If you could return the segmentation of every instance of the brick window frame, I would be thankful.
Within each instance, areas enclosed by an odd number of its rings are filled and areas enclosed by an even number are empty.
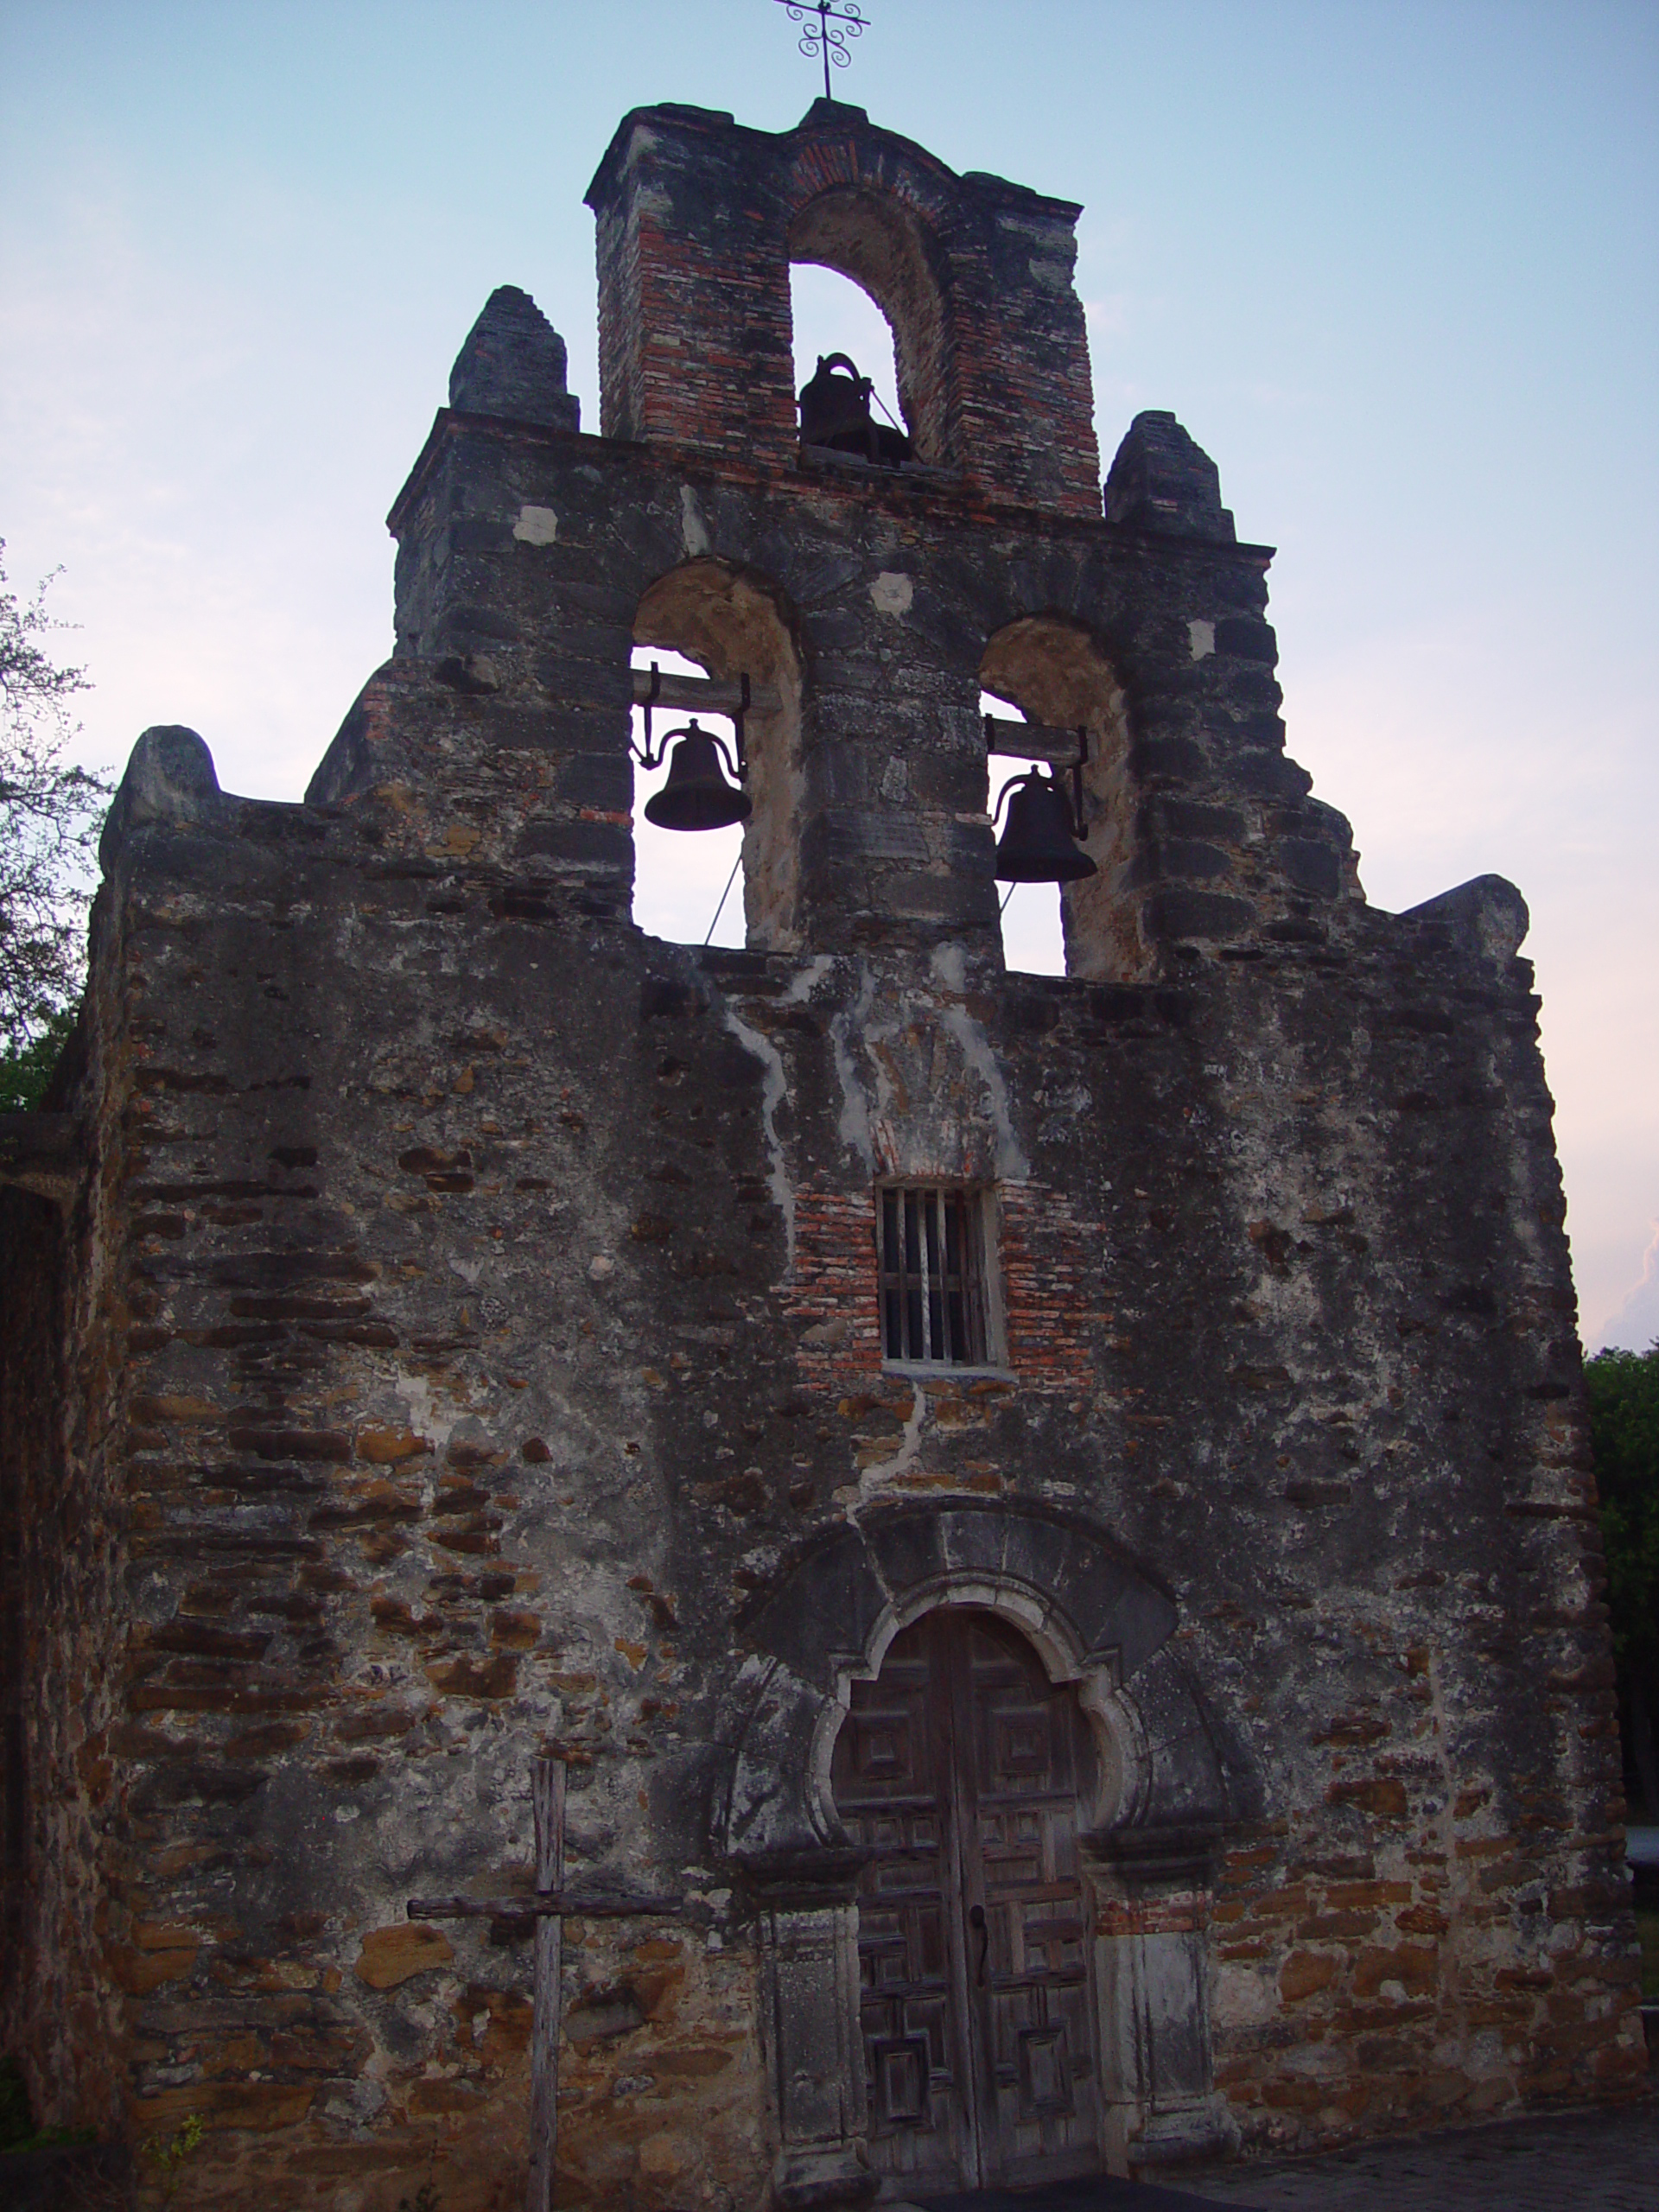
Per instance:
[[[939,1182],[885,1181],[876,1185],[874,1236],[876,1251],[878,1318],[884,1366],[952,1370],[1001,1368],[1006,1363],[1001,1295],[996,1264],[997,1242],[995,1192],[979,1186]]]

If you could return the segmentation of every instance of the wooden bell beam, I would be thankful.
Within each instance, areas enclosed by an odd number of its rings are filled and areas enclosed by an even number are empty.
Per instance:
[[[1086,731],[1077,727],[1066,728],[1013,720],[988,715],[982,720],[988,753],[1069,767],[1077,765],[1086,744]]]
[[[654,709],[730,716],[743,710],[742,690],[740,682],[660,672],[654,702],[652,697],[652,671],[636,668],[632,671],[632,698],[635,706],[653,705]],[[747,712],[763,714],[777,711],[782,703],[775,688],[763,684],[751,684]]]

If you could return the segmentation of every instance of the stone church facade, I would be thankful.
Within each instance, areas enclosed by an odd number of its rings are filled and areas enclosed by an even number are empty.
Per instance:
[[[630,114],[598,169],[601,435],[581,433],[559,340],[522,293],[490,300],[397,506],[397,637],[296,805],[229,796],[193,732],[147,732],[110,816],[82,1027],[45,1110],[3,1131],[7,1976],[3,2027],[46,2117],[146,2137],[203,2116],[194,2200],[383,2212],[430,2177],[447,2211],[524,2202],[534,2097],[556,2095],[557,2202],[600,2207],[802,2207],[1184,2164],[1628,2093],[1643,2079],[1610,1658],[1563,1214],[1517,893],[1485,877],[1400,916],[1366,905],[1347,826],[1285,753],[1262,547],[1238,539],[1211,463],[1169,415],[1137,416],[1101,486],[1070,205],[940,162],[824,101],[781,136],[674,105]],[[695,660],[714,713],[747,684],[747,950],[659,943],[632,923],[631,657],[640,644]],[[1065,977],[1008,973],[999,934],[982,688],[1045,733],[1083,731],[1085,876],[1065,888]],[[790,363],[789,264],[822,262],[865,286],[893,326],[907,459],[802,447]],[[659,1909],[537,1919],[531,1773],[560,1771],[566,1891],[646,1889]],[[556,2034],[537,2056],[534,1963],[563,1926]]]

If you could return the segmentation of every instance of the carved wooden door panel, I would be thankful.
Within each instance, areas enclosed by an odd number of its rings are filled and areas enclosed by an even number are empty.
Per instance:
[[[868,2089],[872,2154],[880,2172],[904,2179],[906,2194],[957,2189],[978,2172],[967,2024],[961,1894],[951,1812],[952,1732],[931,1617],[894,1640],[877,1681],[854,1685],[851,1709],[837,1740],[832,1775],[837,1808],[853,1839],[875,1853],[862,1878],[859,1913],[861,2016]]]
[[[855,1685],[832,1772],[837,1807],[851,1836],[875,1853],[861,1881],[859,1942],[872,2154],[880,2172],[903,2180],[906,2194],[1049,2179],[1098,2170],[1097,2095],[1087,1972],[1088,1943],[1076,1844],[1077,1795],[1088,1783],[1090,1744],[1072,1691],[1050,1683],[1035,1653],[1017,1632],[984,1612],[938,1610],[894,1639],[877,1681]]]

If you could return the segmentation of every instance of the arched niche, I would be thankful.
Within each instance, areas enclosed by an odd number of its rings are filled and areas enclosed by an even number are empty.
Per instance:
[[[664,574],[645,592],[636,612],[633,632],[636,645],[680,652],[725,682],[748,674],[754,691],[776,702],[751,712],[745,728],[753,813],[745,828],[742,849],[747,942],[752,950],[790,951],[800,949],[798,842],[803,774],[801,760],[802,684],[792,617],[780,592],[756,573],[708,556],[686,562]]]
[[[931,467],[947,467],[956,461],[947,397],[949,359],[943,288],[930,263],[924,232],[903,204],[867,186],[841,184],[818,194],[796,213],[788,228],[788,259],[827,267],[858,284],[880,308],[893,332],[899,400],[918,458]]]
[[[1029,721],[1065,728],[1084,727],[1088,734],[1088,759],[1084,772],[1085,848],[1098,873],[1063,887],[1061,901],[1067,974],[1097,981],[1143,981],[1154,974],[1154,955],[1142,933],[1135,867],[1137,856],[1136,797],[1129,775],[1129,729],[1124,693],[1111,663],[1087,627],[1065,616],[1046,613],[1018,618],[997,632],[986,647],[978,674],[984,690],[1018,706]]]

